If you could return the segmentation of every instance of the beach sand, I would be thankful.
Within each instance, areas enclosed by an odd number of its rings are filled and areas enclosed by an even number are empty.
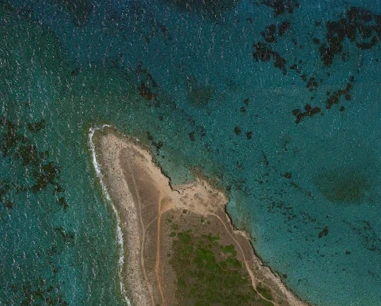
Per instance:
[[[247,280],[248,287],[242,291],[244,295],[250,293],[253,297],[246,305],[306,305],[284,286],[279,277],[263,264],[254,252],[247,233],[235,229],[225,211],[228,200],[223,193],[209,185],[205,180],[198,178],[193,184],[172,187],[169,180],[153,161],[150,152],[134,139],[121,135],[113,128],[105,127],[101,130],[96,130],[93,137],[97,159],[101,169],[103,181],[120,217],[120,224],[123,235],[124,250],[126,261],[122,270],[122,277],[132,304],[137,306],[176,305],[192,305],[204,295],[190,296],[187,287],[198,285],[187,271],[197,271],[197,266],[181,266],[184,261],[180,262],[181,238],[186,236],[192,243],[191,249],[204,247],[196,239],[215,239],[205,248],[214,252],[212,258],[218,262],[237,259],[240,263],[230,274],[235,273],[242,275],[241,279]],[[188,258],[197,258],[191,252]],[[223,251],[235,249],[230,253]],[[188,286],[179,286],[185,282]]]

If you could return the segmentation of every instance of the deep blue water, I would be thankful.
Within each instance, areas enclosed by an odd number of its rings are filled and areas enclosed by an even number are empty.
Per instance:
[[[381,112],[381,42],[381,1],[304,1],[288,0],[240,1],[228,0],[217,2],[154,0],[131,1],[123,0],[98,1],[82,0],[75,3],[63,0],[37,1],[0,1],[0,106],[1,110],[0,225],[0,305],[124,305],[124,299],[120,291],[118,272],[118,245],[116,239],[116,220],[110,205],[103,197],[92,163],[88,134],[90,127],[110,124],[149,145],[163,169],[176,184],[192,179],[191,168],[201,168],[205,175],[216,178],[231,198],[227,209],[237,226],[251,233],[256,252],[303,299],[317,305],[381,305],[381,185]]]

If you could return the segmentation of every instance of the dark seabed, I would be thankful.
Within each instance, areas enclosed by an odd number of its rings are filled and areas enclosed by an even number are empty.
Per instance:
[[[256,252],[285,282],[298,296],[314,305],[381,305],[381,130],[381,2],[377,0],[362,1],[242,0],[207,1],[185,0],[78,0],[0,0],[0,257],[0,305],[124,305],[119,276],[119,248],[116,230],[116,217],[110,204],[103,196],[92,161],[89,139],[89,129],[109,124],[149,145],[163,169],[176,184],[192,180],[191,169],[197,168],[214,180],[231,195],[228,211],[237,226],[251,233]]]

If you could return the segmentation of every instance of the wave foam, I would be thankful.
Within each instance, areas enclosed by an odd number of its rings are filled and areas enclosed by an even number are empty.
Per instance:
[[[94,134],[96,130],[103,130],[104,127],[110,127],[109,125],[105,124],[100,127],[93,127],[89,129],[89,140],[90,148],[92,155],[92,160],[95,171],[101,185],[103,194],[107,200],[111,205],[115,214],[117,222],[116,235],[117,233],[117,241],[119,249],[119,262],[118,260],[119,269],[118,273],[120,284],[120,288],[128,306],[131,306],[131,303],[127,296],[125,288],[122,277],[122,273],[124,262],[124,250],[123,235],[120,224],[120,218],[115,206],[114,205],[109,194],[105,185],[103,182],[103,176],[101,172],[100,166],[97,160],[94,144],[92,140]]]

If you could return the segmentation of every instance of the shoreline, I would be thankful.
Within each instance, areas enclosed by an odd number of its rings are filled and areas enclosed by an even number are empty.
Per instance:
[[[111,201],[117,220],[117,233],[118,243],[121,249],[119,264],[120,268],[121,290],[125,296],[128,305],[154,305],[159,303],[166,306],[166,300],[173,301],[179,298],[175,296],[176,286],[176,274],[162,254],[166,253],[170,254],[173,250],[173,242],[168,241],[169,228],[166,222],[169,216],[179,218],[179,212],[189,211],[188,220],[193,220],[195,216],[205,218],[222,237],[221,243],[230,243],[238,250],[237,257],[243,265],[245,271],[252,286],[259,298],[275,305],[308,305],[297,297],[282,281],[279,275],[263,264],[262,260],[256,255],[248,232],[236,229],[230,217],[226,211],[228,200],[223,192],[211,186],[207,180],[197,177],[195,183],[179,186],[171,186],[170,179],[163,174],[160,167],[156,165],[150,151],[136,140],[122,134],[111,126],[105,125],[100,128],[91,128],[89,134],[89,139],[93,156],[93,162],[107,200]],[[148,199],[146,203],[140,198],[148,193]],[[267,291],[271,292],[271,300],[263,293]],[[137,190],[144,184],[144,192]],[[128,291],[131,301],[127,298],[126,291]],[[163,283],[163,273],[167,274]],[[168,279],[174,281],[170,285]],[[151,195],[147,190],[154,191]],[[140,173],[145,173],[142,178]]]
[[[95,150],[95,145],[93,141],[93,137],[95,132],[101,130],[106,127],[111,127],[108,125],[104,125],[100,128],[90,128],[88,134],[88,140],[90,145],[90,149],[92,158],[92,163],[94,167],[94,170],[101,186],[102,193],[111,206],[115,215],[117,224],[116,229],[116,235],[118,247],[119,254],[118,265],[118,273],[120,288],[122,294],[125,299],[127,305],[132,306],[130,301],[127,295],[123,280],[122,272],[125,261],[123,237],[122,227],[120,226],[121,222],[117,209],[114,204],[107,190],[107,188],[103,180],[103,176],[101,172],[101,168],[98,162]]]

